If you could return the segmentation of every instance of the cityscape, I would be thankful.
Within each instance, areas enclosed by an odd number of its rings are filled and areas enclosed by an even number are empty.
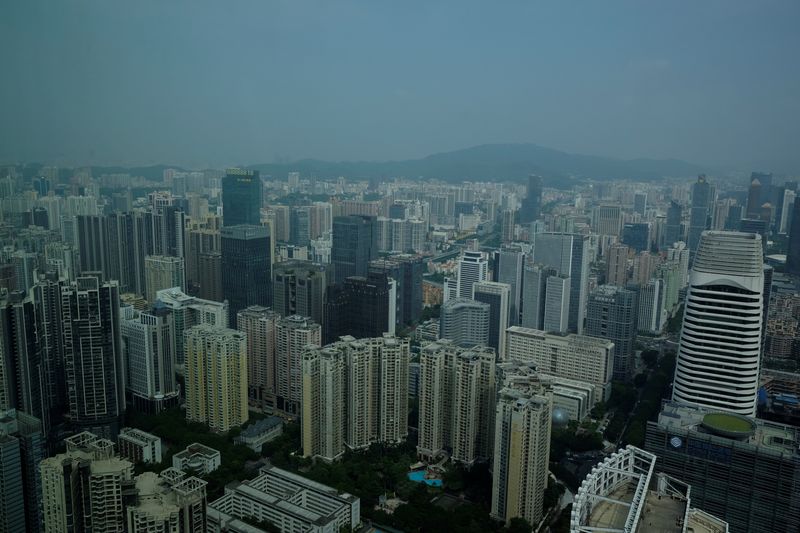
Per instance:
[[[458,86],[444,99],[422,80],[394,80],[399,92],[384,94],[386,144],[363,137],[357,117],[318,136],[307,108],[351,106],[350,80],[316,79],[330,96],[274,89],[310,131],[293,146],[294,127],[269,148],[276,124],[249,118],[230,138],[197,136],[202,97],[234,112],[245,93],[207,95],[195,77],[185,87],[186,105],[166,95],[145,112],[125,86],[104,100],[73,100],[86,114],[86,128],[56,130],[73,89],[47,96],[9,80],[0,105],[15,120],[47,125],[41,137],[4,133],[0,145],[0,533],[426,533],[430,532],[563,533],[800,533],[800,200],[800,161],[795,160],[799,106],[777,97],[763,105],[796,121],[793,138],[781,122],[764,127],[791,139],[785,152],[755,143],[746,155],[736,140],[697,156],[698,133],[655,132],[651,141],[633,141],[611,127],[598,152],[624,145],[641,156],[609,157],[545,148],[508,125],[517,142],[504,142],[487,114],[483,138],[451,126],[452,139],[434,144],[450,98],[459,106]],[[55,48],[105,67],[112,78],[130,64],[146,84],[173,72],[211,72],[225,61],[177,43],[192,24],[259,26],[255,46],[269,63],[279,52],[301,61],[329,61],[344,73],[374,56],[346,30],[372,36],[376,52],[399,68],[412,59],[426,72],[430,56],[393,47],[394,23],[410,25],[435,44],[462,36],[454,26],[434,38],[425,24],[449,20],[457,12],[343,3],[338,8],[244,4],[227,13],[203,1],[194,15],[173,6],[112,7],[89,1],[77,8],[8,7],[7,36],[21,34],[32,23],[61,28],[38,43],[6,48],[14,60],[9,79],[51,64]],[[774,35],[760,26],[747,39],[796,43],[797,6],[754,7],[732,2],[720,43],[748,21],[773,22]],[[151,15],[154,29],[186,15],[172,48],[157,39],[151,65],[141,66],[139,51],[102,48],[111,22],[125,44]],[[329,46],[358,52],[341,58],[325,47],[285,51],[284,28],[322,28],[328,18],[341,24]],[[430,104],[431,127],[408,130],[397,110],[405,85]],[[491,56],[547,53],[502,46],[508,36],[495,28],[499,42],[463,52],[471,66],[494,72]],[[114,101],[129,119],[92,138],[93,115]],[[458,24],[474,29],[501,16],[492,8],[471,6]],[[509,29],[552,13],[545,6],[515,6]],[[236,66],[253,52],[236,37],[219,47]],[[635,16],[663,17],[665,32],[684,26],[671,15],[636,6]],[[746,77],[763,56],[731,58],[729,68]],[[799,73],[782,71],[771,58],[775,84],[798,87]],[[462,93],[476,109],[488,88],[484,79]],[[134,125],[159,115],[166,123],[141,138]],[[534,121],[521,102],[513,117],[497,112],[503,122]],[[75,43],[59,34],[70,21],[86,31]],[[249,114],[266,117],[273,104],[246,102]],[[718,20],[703,7],[692,7],[696,20]],[[633,15],[616,4],[607,8],[623,18]],[[517,73],[499,84],[531,80]],[[649,143],[664,142],[664,151],[648,152]],[[704,50],[697,59],[711,65],[713,54]],[[257,84],[269,100],[271,84]],[[664,53],[680,46],[660,41]],[[227,83],[247,84],[247,73]]]

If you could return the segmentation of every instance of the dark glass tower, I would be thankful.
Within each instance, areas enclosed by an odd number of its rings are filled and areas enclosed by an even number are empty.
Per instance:
[[[700,175],[697,181],[692,188],[692,196],[688,236],[688,247],[692,256],[697,249],[702,232],[707,228],[709,209],[713,197],[713,193],[711,185],[706,179],[705,175]]]
[[[681,229],[682,213],[682,206],[673,200],[667,210],[665,228],[663,247],[666,249],[671,247],[675,242],[682,241],[683,237]]]
[[[527,195],[523,201],[519,213],[519,219],[520,223],[528,223],[540,218],[541,214],[541,209],[543,182],[541,176],[530,175],[528,180]]]
[[[610,340],[615,343],[614,354],[614,366],[613,371],[614,379],[625,381],[629,379],[635,353],[635,345],[637,322],[638,294],[634,291],[610,285],[601,285],[589,295],[587,318],[586,335]]]
[[[638,252],[649,250],[649,224],[645,223],[627,223],[623,225],[622,242]]]
[[[260,225],[260,212],[262,197],[262,185],[258,171],[234,168],[228,170],[222,181],[223,220],[224,226],[244,225]]]
[[[353,276],[367,277],[369,262],[377,257],[377,220],[374,216],[356,215],[334,217],[333,224],[331,259],[335,284],[342,284],[346,278]]]
[[[271,249],[269,231],[265,226],[240,225],[222,227],[221,235],[222,294],[229,303],[229,315],[233,321],[239,311],[253,305],[270,306],[272,302],[271,285]]]

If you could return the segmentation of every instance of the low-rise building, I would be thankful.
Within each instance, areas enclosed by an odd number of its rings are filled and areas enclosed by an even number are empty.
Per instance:
[[[192,443],[184,450],[173,455],[173,468],[185,472],[192,472],[198,475],[206,475],[215,470],[221,465],[221,455],[219,451],[199,443]]]
[[[119,455],[135,463],[160,463],[162,460],[162,452],[161,439],[157,436],[135,428],[123,428],[120,432],[117,441]]]
[[[207,532],[212,533],[230,532],[237,533],[255,533],[263,530],[252,525],[253,521],[270,523],[285,532],[322,533],[338,533],[344,529],[355,531],[361,523],[359,498],[276,467],[268,465],[261,468],[259,476],[252,480],[242,482],[235,486],[226,487],[224,495],[208,505],[207,522]]]
[[[283,420],[275,416],[271,416],[264,419],[259,420],[243,429],[240,434],[234,440],[235,443],[242,444],[248,447],[259,454],[263,445],[279,436],[283,433]]]

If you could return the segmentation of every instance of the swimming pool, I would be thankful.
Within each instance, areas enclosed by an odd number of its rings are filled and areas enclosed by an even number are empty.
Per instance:
[[[418,482],[423,482],[429,485],[429,486],[440,487],[442,486],[442,479],[425,479],[425,470],[419,470],[417,471],[411,472],[408,474],[408,478],[413,481]]]

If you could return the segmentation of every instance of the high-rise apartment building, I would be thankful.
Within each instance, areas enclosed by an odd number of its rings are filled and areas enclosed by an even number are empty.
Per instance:
[[[302,399],[302,352],[308,346],[320,346],[322,342],[322,335],[321,326],[309,318],[294,315],[277,320],[275,326],[275,380],[276,408],[286,414],[292,416],[299,416]]]
[[[40,420],[21,411],[11,410],[0,411],[0,531],[9,532],[23,531],[34,532],[41,530],[41,481],[39,464],[44,458],[45,443]]]
[[[125,374],[120,333],[120,303],[117,283],[113,281],[103,283],[98,278],[87,276],[61,288],[61,313],[63,329],[63,343],[70,421],[75,429],[89,430],[96,434],[113,438],[119,431],[121,419],[125,410]]]
[[[622,210],[620,206],[616,205],[602,205],[594,208],[592,215],[592,228],[594,232],[599,235],[603,235],[620,236],[622,228]]]
[[[380,338],[358,339],[346,337],[323,348],[309,347],[303,353],[302,437],[304,456],[321,458],[329,462],[342,455],[346,449],[363,449],[377,442],[395,444],[404,441],[408,432],[408,373],[410,353],[408,340],[386,335]]]
[[[637,328],[638,296],[636,291],[610,285],[603,285],[592,291],[589,297],[587,316],[587,323],[585,331],[587,335],[609,340],[614,343],[614,378],[620,380],[626,380],[630,378],[635,352],[635,344]]]
[[[147,256],[145,259],[145,267],[146,289],[145,297],[149,303],[155,303],[157,291],[175,287],[179,287],[182,291],[186,291],[185,273],[184,262],[183,258],[167,256]]]
[[[544,383],[536,376],[525,373],[516,375],[512,372],[504,375],[498,394],[494,425],[492,501],[491,516],[508,524],[515,517],[524,518],[529,524],[538,524],[542,519],[544,508],[544,494],[548,484],[550,439],[553,402],[552,390],[548,383]]]
[[[248,396],[251,401],[260,406],[270,397],[274,397],[275,391],[275,326],[280,317],[274,312],[268,308],[260,306],[251,306],[238,312],[237,323],[237,329],[246,335],[247,348],[248,384]]]
[[[328,281],[328,269],[325,265],[317,264],[309,261],[292,260],[278,263],[273,266],[273,291],[272,310],[283,317],[297,315],[309,317],[319,324],[323,324]]]
[[[364,215],[351,215],[347,216],[336,216],[333,220],[331,256],[334,283],[341,284],[347,277],[354,276],[367,277],[369,261],[377,258],[378,252],[378,242],[377,221],[375,217]]]
[[[239,331],[205,325],[199,325],[184,331],[186,371],[185,375],[186,399],[186,415],[188,420],[207,424],[214,431],[223,433],[248,421],[248,390],[247,345],[246,335]]]
[[[460,298],[472,299],[473,295],[473,288],[474,284],[488,280],[488,260],[486,256],[483,252],[470,250],[465,250],[459,261],[458,270],[458,294]]]
[[[756,409],[762,338],[764,299],[764,276],[761,239],[758,235],[745,233],[708,231],[703,233],[696,254],[691,274],[680,340],[673,393],[673,401],[729,411],[748,416],[755,416]]]
[[[441,306],[440,317],[439,338],[450,340],[457,346],[471,347],[477,345],[487,346],[489,342],[489,336],[491,316],[491,304],[463,298],[450,299]]]
[[[432,461],[450,451],[450,460],[471,466],[477,461],[488,461],[492,456],[496,386],[495,381],[495,351],[490,347],[461,348],[445,340],[440,340],[422,347],[420,354],[419,425],[417,452],[421,458]]]
[[[166,408],[179,404],[179,394],[175,375],[176,355],[174,351],[176,346],[174,316],[168,308],[159,307],[147,312],[138,312],[131,306],[121,307],[120,327],[126,382],[126,396],[128,403],[141,412],[157,413]]]
[[[628,263],[629,247],[623,244],[615,244],[609,247],[606,254],[606,261],[607,265],[606,274],[606,283],[612,285],[623,287],[626,286],[628,279]]]
[[[494,348],[496,352],[502,356],[505,352],[505,332],[509,325],[510,293],[510,286],[504,283],[486,281],[475,284],[473,289],[475,301],[485,303],[489,305],[489,331],[488,346]]]
[[[263,226],[240,225],[222,227],[221,235],[222,290],[224,296],[229,302],[231,318],[235,320],[236,314],[241,310],[252,305],[270,306],[272,302],[271,281],[271,272],[272,262],[269,229]]]
[[[570,277],[570,298],[569,331],[578,334],[583,332],[588,294],[588,277],[590,258],[589,240],[586,235],[557,233],[540,233],[535,235],[533,257],[533,262],[539,264],[556,269],[559,274]]]
[[[246,225],[260,225],[260,211],[262,200],[262,184],[258,171],[230,168],[222,180],[222,193],[224,226]]]
[[[601,392],[599,400],[607,400],[610,396],[613,371],[615,345],[610,340],[572,334],[568,335],[551,334],[543,331],[514,326],[507,329],[506,361],[517,361],[536,364],[540,372],[560,378],[565,378],[594,384]]]

